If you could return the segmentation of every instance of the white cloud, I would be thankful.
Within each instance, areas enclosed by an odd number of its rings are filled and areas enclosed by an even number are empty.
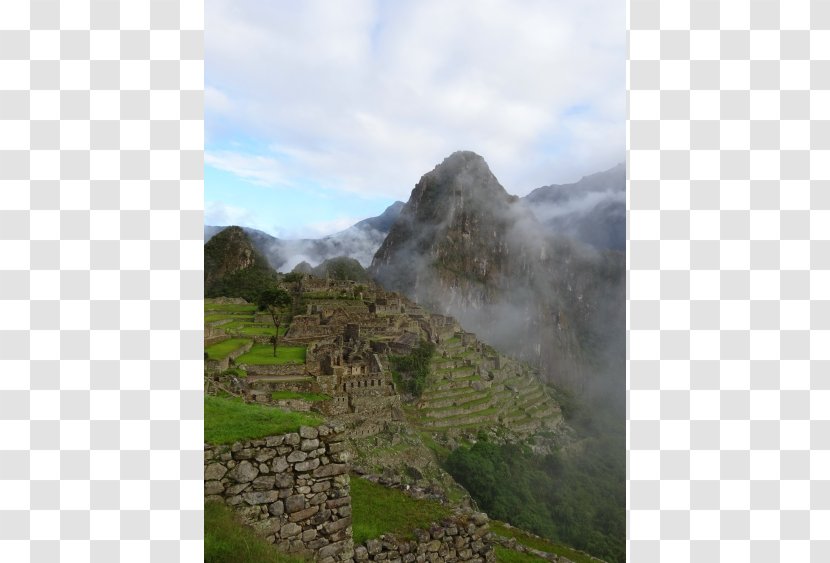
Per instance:
[[[205,201],[205,214],[204,216],[206,225],[224,226],[235,225],[251,225],[253,218],[251,214],[248,210],[223,203],[214,201]]]
[[[285,175],[281,164],[276,158],[231,151],[205,151],[205,163],[217,169],[230,172],[255,184],[266,186],[277,186],[285,183]]]
[[[448,2],[442,0],[321,2],[206,0],[206,88],[207,137],[211,143],[256,138],[277,149],[272,155],[252,157],[211,152],[209,163],[264,184],[299,183],[364,194],[383,194],[403,200],[420,177],[454,150],[469,149],[483,155],[508,191],[521,194],[544,184],[569,182],[624,160],[625,134],[625,4],[614,0],[475,0]],[[586,108],[576,116],[569,115],[574,107]]]

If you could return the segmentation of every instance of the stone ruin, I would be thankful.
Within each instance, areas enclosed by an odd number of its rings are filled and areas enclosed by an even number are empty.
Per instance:
[[[486,514],[475,512],[460,512],[425,529],[414,530],[414,539],[397,538],[392,535],[384,535],[355,546],[352,531],[352,500],[350,492],[350,468],[345,427],[322,425],[318,427],[301,427],[298,432],[218,446],[204,445],[204,482],[205,500],[221,502],[233,508],[238,518],[258,534],[284,551],[312,558],[322,563],[366,561],[437,562],[471,561],[481,563],[495,561],[495,554]]]

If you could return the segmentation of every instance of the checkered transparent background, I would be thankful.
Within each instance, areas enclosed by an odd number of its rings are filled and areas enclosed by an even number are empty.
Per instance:
[[[830,2],[802,0],[658,1],[633,0],[630,4],[629,209],[629,561],[728,562],[830,561],[830,304]]]
[[[201,392],[203,9],[201,1],[5,0],[0,4],[0,461],[0,538],[3,561],[192,561],[201,560]],[[630,561],[828,561],[830,556],[830,346],[830,2],[797,0],[630,1],[630,77],[629,504]]]
[[[3,0],[0,4],[0,560],[12,562],[198,561],[202,559],[202,411],[203,7],[201,1]]]

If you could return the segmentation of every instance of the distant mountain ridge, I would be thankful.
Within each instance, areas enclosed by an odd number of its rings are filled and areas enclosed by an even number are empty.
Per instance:
[[[376,250],[380,246],[404,205],[404,202],[396,201],[385,210],[381,215],[363,220],[340,232],[318,239],[280,239],[262,231],[246,227],[242,227],[256,249],[265,257],[272,268],[278,271],[288,272],[301,262],[307,262],[315,266],[329,259],[340,257],[355,258],[364,268],[369,265]],[[206,243],[214,236],[228,227],[207,225],[203,228]]]
[[[621,163],[611,169],[587,176],[572,184],[544,186],[535,190],[523,198],[539,221],[545,226],[549,233],[566,237],[589,244],[597,248],[624,251],[626,238],[625,196],[626,192],[626,172],[625,165]]]

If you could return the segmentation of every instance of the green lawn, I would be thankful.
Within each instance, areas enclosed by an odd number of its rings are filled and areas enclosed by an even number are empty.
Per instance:
[[[495,548],[496,561],[500,563],[533,563],[546,560],[530,554],[517,552],[497,545]]]
[[[413,499],[401,491],[385,487],[354,476],[351,480],[351,489],[353,516],[353,536],[356,545],[385,533],[393,533],[402,538],[412,537],[412,531],[417,528],[427,528],[430,523],[437,522],[450,515],[450,509],[434,501]]]
[[[240,399],[206,396],[204,400],[204,441],[213,444],[226,444],[248,439],[254,439],[296,431],[303,425],[312,426],[319,425],[323,420],[321,416],[311,413],[289,412],[278,408],[246,403]]]
[[[576,563],[592,563],[591,557],[584,555],[569,547],[532,536],[523,531],[513,527],[508,528],[501,521],[490,520],[490,530],[495,534],[509,538],[514,538],[520,543],[525,546],[549,553],[553,553],[567,558]],[[511,562],[536,561],[541,559],[530,555],[507,551],[511,556],[531,558],[529,559],[512,559],[499,557],[498,546],[497,548],[497,556],[499,561]]]
[[[221,360],[227,357],[231,353],[250,341],[246,339],[228,339],[205,348],[208,359],[217,360]]]
[[[240,333],[249,336],[273,336],[275,331],[274,325],[258,324],[240,321],[241,322],[233,322],[226,325],[222,325],[222,329],[229,333]],[[288,327],[283,325],[279,329],[279,334],[281,337],[285,335]]]
[[[204,563],[301,563],[306,561],[299,557],[286,555],[280,552],[263,538],[259,537],[250,529],[235,521],[232,509],[221,503],[208,501],[205,505],[204,520]]]
[[[328,395],[317,393],[308,393],[288,391],[276,391],[271,394],[272,399],[275,400],[301,399],[306,401],[315,402],[320,402],[332,399]]]
[[[205,303],[204,308],[205,312],[212,311],[235,312],[255,312],[259,307],[255,304],[227,304],[209,303]]]
[[[277,351],[277,357],[273,356],[273,346],[268,343],[263,345],[256,345],[248,352],[236,359],[236,364],[261,365],[286,364],[292,363],[297,364],[304,364],[306,359],[306,347],[286,347],[278,346]]]
[[[204,324],[210,323],[215,321],[226,320],[232,320],[236,318],[236,316],[225,313],[218,313],[216,314],[205,315],[204,320]]]

